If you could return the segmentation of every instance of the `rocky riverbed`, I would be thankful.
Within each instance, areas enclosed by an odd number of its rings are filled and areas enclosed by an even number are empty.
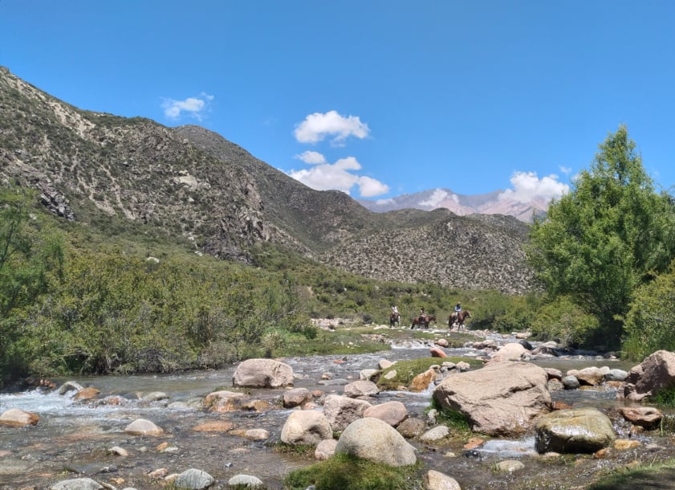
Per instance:
[[[448,330],[437,330],[435,341],[398,340],[392,349],[373,354],[289,358],[281,360],[293,370],[293,388],[304,388],[310,395],[299,407],[289,407],[284,398],[290,387],[244,388],[232,386],[236,366],[220,371],[188,373],[171,376],[139,376],[58,380],[54,390],[44,387],[25,392],[0,394],[0,413],[18,409],[39,416],[37,423],[20,426],[0,425],[0,489],[20,490],[49,488],[61,481],[89,477],[106,488],[135,488],[139,490],[167,487],[179,475],[194,468],[213,477],[211,488],[228,488],[232,477],[246,474],[260,479],[267,489],[281,489],[284,476],[293,470],[316,462],[316,453],[279,450],[282,431],[291,413],[304,409],[324,413],[326,398],[344,395],[350,384],[364,377],[364,372],[380,371],[384,361],[429,357],[431,347],[439,348]],[[446,434],[437,439],[426,435],[438,425],[428,411],[435,385],[432,381],[429,388],[415,392],[404,389],[353,396],[376,406],[395,401],[405,405],[407,419],[421,422],[418,430],[406,435],[420,463],[420,481],[428,470],[436,470],[455,479],[462,489],[581,489],[604,473],[642,463],[652,463],[675,458],[675,448],[670,431],[638,430],[618,414],[619,408],[636,403],[617,399],[622,384],[605,382],[551,391],[551,400],[575,407],[595,407],[610,416],[616,438],[631,444],[609,445],[604,451],[584,454],[541,455],[537,451],[535,437],[531,431],[515,437],[455,437]],[[528,356],[530,362],[565,372],[587,368],[626,369],[625,362],[572,352],[568,355]],[[482,338],[460,349],[440,348],[447,354],[486,358],[501,345],[518,339],[484,333],[490,347],[481,346]],[[128,427],[139,418],[151,422],[159,430],[133,431]],[[215,404],[208,394],[233,391],[242,396],[219,396]],[[373,327],[373,335],[387,336],[388,329]]]

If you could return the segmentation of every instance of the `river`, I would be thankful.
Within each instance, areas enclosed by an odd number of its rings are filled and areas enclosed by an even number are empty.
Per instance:
[[[25,428],[0,427],[0,490],[43,489],[57,481],[86,475],[120,489],[130,487],[140,490],[164,487],[150,473],[159,470],[161,474],[180,473],[190,468],[205,470],[217,480],[216,488],[227,488],[228,478],[241,473],[258,476],[269,489],[281,489],[283,477],[290,471],[316,462],[310,456],[277,452],[273,446],[290,411],[286,409],[219,413],[207,412],[200,407],[201,398],[213,391],[232,388],[233,366],[227,369],[167,375],[117,376],[68,379],[98,389],[106,396],[118,395],[121,405],[87,404],[74,401],[71,395],[37,390],[25,392],[0,394],[0,413],[12,407],[39,414],[41,421],[37,426]],[[642,444],[639,448],[621,452],[612,450],[604,460],[586,456],[545,459],[535,453],[533,437],[511,440],[493,439],[476,450],[466,451],[459,443],[433,446],[413,442],[425,470],[435,469],[456,478],[463,490],[494,489],[564,489],[583,488],[600,472],[638,461],[658,461],[675,456],[669,435],[650,434],[638,436]],[[388,350],[373,354],[283,358],[291,366],[297,378],[294,386],[340,394],[345,383],[358,379],[360,370],[376,368],[380,359],[398,360],[429,356],[429,344],[405,342]],[[554,391],[551,396],[576,406],[593,405],[605,410],[621,405],[612,389]],[[537,363],[563,370],[603,365],[628,370],[632,365],[591,355],[576,355]],[[229,421],[237,429],[267,429],[271,436],[265,441],[252,441],[232,433],[198,432],[193,427],[208,421]],[[405,403],[411,415],[425,416],[431,397],[430,390],[424,393],[384,392],[379,394],[375,404],[394,399]],[[137,417],[151,420],[166,432],[155,437],[129,436],[123,429]],[[283,390],[249,390],[252,398],[278,405]],[[502,473],[495,470],[495,463],[507,459],[519,459],[526,467],[513,473]],[[476,355],[481,353],[466,349],[445,349],[449,355]],[[168,398],[144,401],[142,396],[159,392],[165,393]],[[116,446],[122,448],[129,454],[123,457],[109,451]],[[616,425],[618,437],[628,437],[625,426]],[[513,339],[499,338],[503,342]]]

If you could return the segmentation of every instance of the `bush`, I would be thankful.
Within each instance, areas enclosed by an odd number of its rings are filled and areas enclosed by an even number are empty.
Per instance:
[[[624,335],[623,350],[626,357],[635,360],[641,360],[657,350],[664,350],[675,351],[675,337],[673,333],[673,325],[675,325],[675,262],[668,273],[660,275],[652,282],[638,289],[635,294],[624,323]]]
[[[599,328],[599,322],[596,317],[586,312],[572,301],[570,297],[561,296],[539,309],[531,325],[531,330],[535,339],[544,341],[553,340],[565,347],[583,345],[592,342]]]

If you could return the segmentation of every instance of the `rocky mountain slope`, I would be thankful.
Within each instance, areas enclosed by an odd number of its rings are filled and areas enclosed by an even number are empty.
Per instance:
[[[330,265],[382,280],[435,282],[460,288],[486,288],[519,293],[531,288],[531,275],[525,263],[521,245],[526,241],[528,225],[512,217],[474,215],[463,217],[445,208],[430,212],[410,208],[386,212],[373,212],[340,191],[313,191],[217,134],[197,126],[169,128],[144,118],[127,118],[82,110],[52,97],[0,67],[0,183],[15,182],[38,189],[42,203],[63,219],[80,221],[95,226],[110,226],[111,222],[126,224],[139,233],[148,228],[159,229],[169,237],[191,241],[196,249],[216,256],[246,261],[248,248],[264,242],[283,246]]]

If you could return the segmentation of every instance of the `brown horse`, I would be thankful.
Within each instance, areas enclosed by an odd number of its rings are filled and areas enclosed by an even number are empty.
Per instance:
[[[417,326],[422,326],[428,330],[430,322],[435,322],[436,320],[436,316],[434,315],[427,315],[426,318],[420,317],[415,317],[412,319],[412,323],[410,329],[414,329],[416,325]]]
[[[467,318],[471,318],[471,313],[467,310],[463,310],[459,312],[452,312],[449,317],[448,321],[448,325],[451,330],[453,325],[457,325],[459,331],[462,327],[466,328],[464,323]]]
[[[397,324],[400,325],[400,313],[395,313],[391,312],[389,322],[390,328]]]

